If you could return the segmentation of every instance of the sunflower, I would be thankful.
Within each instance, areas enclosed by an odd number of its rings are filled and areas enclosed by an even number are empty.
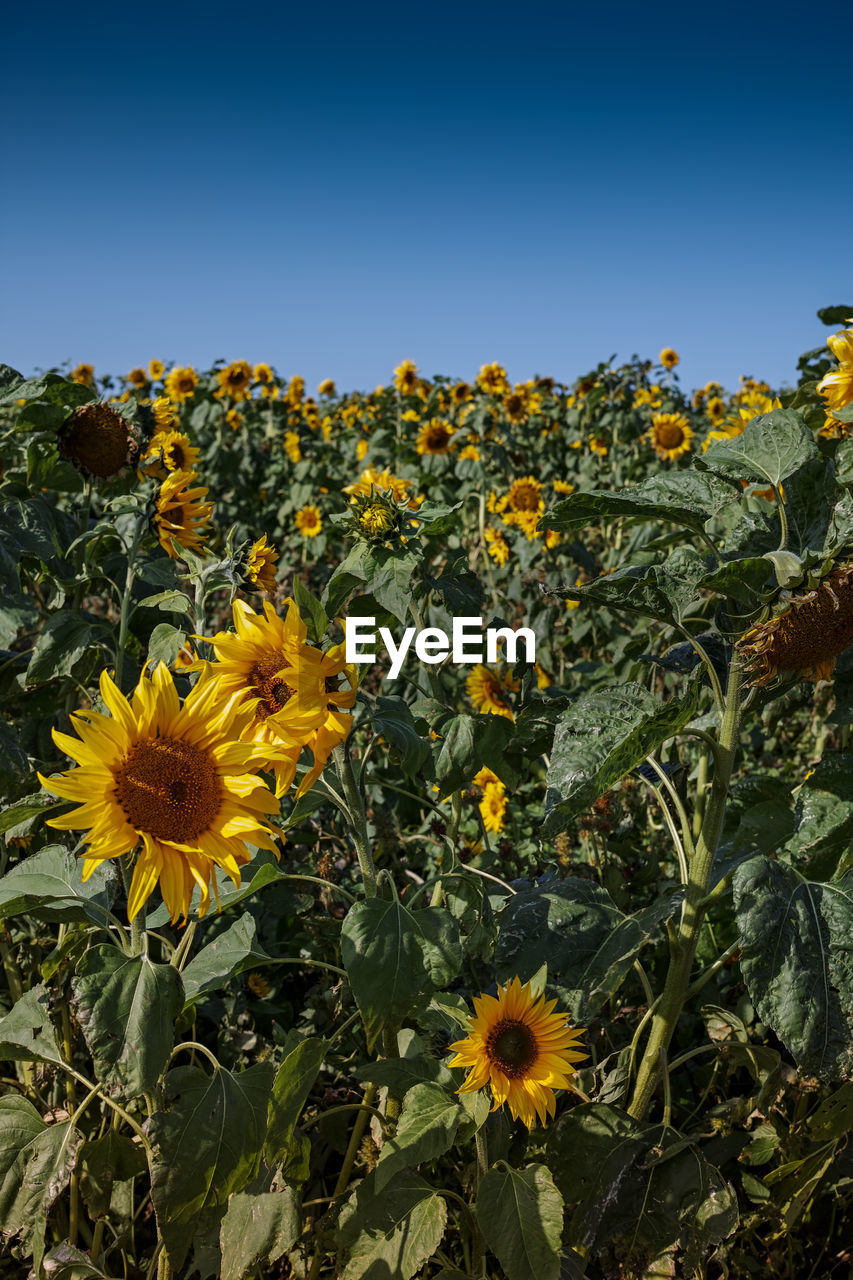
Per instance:
[[[179,423],[179,415],[175,406],[166,396],[157,396],[150,405],[158,431],[162,432],[176,429]]]
[[[487,525],[484,529],[484,536],[488,555],[501,567],[506,563],[510,556],[510,548],[502,534],[491,525]]]
[[[504,682],[498,673],[481,664],[476,663],[466,681],[466,692],[479,713],[496,714],[514,721],[514,714],[506,695],[511,686],[509,682]]]
[[[394,370],[393,384],[401,396],[408,396],[417,392],[419,380],[417,374],[417,367],[413,361],[405,360]]]
[[[204,527],[209,523],[213,510],[213,504],[205,501],[208,490],[202,487],[191,488],[192,482],[197,478],[193,472],[177,471],[169,474],[162,484],[156,499],[156,513],[154,519],[160,544],[170,558],[179,558],[174,543],[181,548],[195,550],[202,545]]]
[[[275,756],[276,795],[284,795],[292,783],[303,746],[308,746],[314,754],[314,767],[300,784],[299,795],[309,788],[324,766],[333,747],[346,738],[353,720],[344,712],[354,705],[356,692],[355,666],[345,664],[345,645],[337,645],[324,652],[307,643],[307,629],[293,600],[287,598],[285,615],[281,618],[269,603],[264,604],[262,613],[256,613],[240,599],[233,603],[234,632],[220,632],[209,640],[217,661],[198,664],[205,674],[216,681],[225,699],[239,695],[243,703],[253,714],[243,733],[258,745],[268,744]],[[351,687],[339,690],[338,677],[344,672]]]
[[[193,472],[199,457],[200,450],[191,444],[188,436],[175,430],[155,432],[143,457],[143,463],[148,463],[143,468],[148,475],[164,480],[169,473],[178,471]]]
[[[143,368],[137,367],[128,372],[127,381],[137,388],[144,388],[148,382],[148,376]]]
[[[515,976],[507,985],[497,987],[497,997],[485,994],[474,998],[475,1016],[469,1018],[468,1037],[449,1046],[455,1053],[448,1065],[469,1069],[466,1078],[458,1093],[475,1091],[489,1085],[493,1096],[492,1111],[507,1103],[514,1119],[519,1119],[531,1129],[538,1119],[544,1124],[555,1114],[554,1088],[572,1088],[573,1064],[588,1056],[577,1044],[583,1029],[568,1026],[568,1015],[555,1013],[556,1000],[546,1001],[544,994],[534,997],[530,982],[523,985]]]
[[[507,495],[507,505],[513,512],[531,512],[539,510],[542,486],[534,477],[528,476],[514,480]]]
[[[267,537],[264,533],[261,538],[254,542],[247,555],[244,569],[246,576],[256,589],[272,595],[276,591],[275,565],[279,558],[279,553],[273,544],[267,542]]]
[[[608,452],[608,446],[602,438],[597,436],[591,436],[588,441],[588,445],[591,452],[602,457],[607,456]]]
[[[467,444],[460,452],[458,456],[460,460],[481,461],[481,454],[479,448],[473,444]]]
[[[505,395],[502,402],[505,414],[510,421],[517,424],[525,422],[528,416],[529,396],[523,386],[517,386],[514,390]]]
[[[324,379],[319,384],[317,389],[318,395],[328,397],[334,397],[336,393],[336,385],[333,379]]]
[[[480,389],[487,394],[498,395],[506,395],[511,391],[506,371],[498,362],[482,365],[477,378],[477,384]]]
[[[672,413],[654,414],[651,428],[646,438],[653,446],[659,457],[665,460],[674,461],[689,451],[693,432],[685,415]]]
[[[94,365],[82,363],[77,365],[70,375],[70,380],[78,384],[88,386],[93,384],[94,380]]]
[[[217,380],[219,384],[218,396],[227,396],[236,401],[241,401],[248,398],[253,373],[251,365],[246,360],[239,360],[225,366],[217,372]]]
[[[182,403],[194,395],[199,380],[198,375],[192,367],[175,367],[165,377],[165,389],[170,399],[176,403]]]
[[[237,431],[243,423],[243,415],[236,408],[231,408],[226,411],[225,418],[226,423],[230,426],[233,431]]]
[[[133,461],[138,453],[138,443],[130,424],[118,411],[103,403],[94,403],[81,406],[66,419],[59,431],[58,441],[60,454],[85,476],[107,479],[120,473],[125,465]]]
[[[460,382],[453,385],[450,391],[451,402],[457,406],[461,405],[468,401],[471,397],[471,387],[465,382]]]
[[[311,505],[306,505],[296,512],[294,521],[299,532],[306,538],[313,538],[319,535],[322,529],[322,519],[318,507]]]
[[[161,360],[153,359],[149,362],[148,369],[148,377],[153,382],[158,381],[163,375],[165,368],[164,364]]]
[[[799,594],[782,595],[784,606],[781,612],[748,631],[737,643],[737,648],[747,659],[747,671],[752,685],[766,685],[781,672],[798,673],[803,679],[815,682],[831,678],[837,656],[853,642],[853,563],[836,569],[820,580],[814,588]]]
[[[389,508],[380,502],[372,502],[365,506],[358,516],[358,521],[365,533],[371,536],[376,536],[390,529],[394,522],[393,514]]]
[[[833,335],[827,340],[827,344],[835,358],[839,363],[838,367],[827,373],[818,385],[817,390],[826,399],[828,408],[833,411],[839,411],[853,402],[853,329],[848,329]]]
[[[297,409],[302,403],[304,397],[305,387],[305,383],[304,378],[300,375],[294,375],[291,379],[284,397],[291,408]]]
[[[706,402],[705,411],[712,423],[720,423],[725,416],[725,405],[722,399],[719,395],[711,395]]]
[[[659,355],[659,363],[668,370],[672,370],[679,362],[680,358],[677,352],[671,348],[667,347],[662,349]]]
[[[294,465],[302,460],[299,432],[290,430],[285,432],[284,439],[284,450],[290,460]]]
[[[54,740],[80,767],[55,778],[38,777],[50,792],[81,806],[49,821],[57,829],[87,830],[83,877],[84,882],[101,862],[142,848],[135,864],[128,902],[128,917],[133,920],[158,883],[173,924],[181,915],[186,920],[194,887],[200,890],[199,914],[204,916],[209,906],[211,881],[216,895],[215,866],[220,866],[239,887],[241,866],[251,859],[246,843],[277,852],[266,815],[279,812],[279,805],[256,772],[269,765],[269,753],[238,739],[252,712],[238,707],[239,699],[223,700],[214,683],[200,680],[181,706],[170,673],[159,663],[151,677],[144,672],[130,701],[122,695],[106,671],[100,677],[101,696],[113,718],[89,710],[71,717],[78,738],[53,731]]]
[[[473,782],[482,789],[483,795],[478,807],[486,830],[496,835],[502,830],[507,803],[505,786],[493,771],[484,766],[475,776]]]
[[[417,437],[416,446],[417,453],[423,455],[446,455],[452,447],[452,439],[455,429],[450,423],[442,419],[434,418],[424,424]]]
[[[253,377],[255,382],[261,384],[268,384],[274,381],[274,374],[273,370],[269,364],[264,362],[255,365],[253,371]]]

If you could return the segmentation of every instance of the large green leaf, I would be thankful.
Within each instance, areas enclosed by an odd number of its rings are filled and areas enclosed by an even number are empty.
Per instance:
[[[44,921],[105,923],[117,882],[115,868],[107,862],[97,867],[84,884],[82,877],[83,862],[60,845],[50,845],[22,861],[0,880],[0,920],[10,916],[28,914]]]
[[[124,1181],[144,1174],[148,1168],[143,1148],[129,1137],[110,1128],[103,1136],[85,1142],[78,1153],[77,1170],[80,1181],[80,1189],[91,1217],[104,1216],[109,1211],[114,1183]]]
[[[68,611],[53,615],[39,634],[27,671],[27,683],[37,684],[71,672],[78,661],[90,654],[92,650],[98,648],[111,651],[112,631],[105,623]]]
[[[551,593],[563,598],[585,602],[612,610],[629,612],[675,625],[691,613],[700,596],[698,584],[708,572],[705,558],[692,548],[677,548],[663,564],[625,567],[583,586],[555,588]]]
[[[853,1070],[853,870],[834,883],[820,883],[804,879],[794,869],[765,857],[757,857],[739,867],[734,877],[734,896],[741,941],[741,969],[759,1018],[770,1026],[804,1070],[828,1077],[848,1076]]]
[[[558,987],[576,1022],[587,1023],[621,984],[643,946],[655,935],[661,922],[674,911],[678,898],[672,894],[630,916],[622,913],[605,890],[592,881],[572,877],[562,881],[548,880],[517,892],[508,902],[501,916],[494,964],[499,981],[507,981],[517,975],[523,982],[530,979],[546,964],[549,984]]]
[[[209,992],[223,986],[234,976],[249,969],[270,962],[270,956],[257,940],[257,929],[256,922],[251,913],[247,912],[200,951],[186,967],[182,974],[186,1005],[190,1005]]]
[[[49,1016],[49,993],[44,985],[36,985],[24,994],[0,1022],[0,1060],[27,1061],[39,1061],[59,1064],[63,1062],[58,1046],[54,1029]]]
[[[384,738],[393,748],[405,772],[411,776],[416,776],[429,755],[429,745],[416,728],[410,707],[401,697],[380,697],[376,699],[373,715],[374,732]]]
[[[364,1179],[343,1207],[338,1224],[338,1242],[346,1259],[339,1280],[409,1280],[433,1254],[440,1244],[445,1229],[447,1212],[445,1203],[436,1190],[411,1170],[403,1170],[381,1193],[377,1190],[374,1172]]]
[[[785,848],[786,857],[811,879],[823,880],[832,878],[840,864],[842,870],[849,868],[851,847],[853,843],[853,756],[846,753],[833,753],[820,761],[805,780],[799,793],[794,816],[795,828]]]
[[[703,529],[708,520],[739,496],[738,490],[717,477],[697,472],[685,471],[652,477],[635,486],[617,491],[594,490],[578,491],[568,496],[542,518],[542,526],[558,531],[582,530],[608,519],[623,517],[637,517],[650,521],[664,521],[683,525],[694,530]]]
[[[478,1223],[489,1248],[493,1251],[510,1280],[558,1280],[560,1273],[560,1248],[563,1220],[563,1199],[547,1166],[535,1163],[522,1170],[507,1167],[488,1170],[478,1188],[475,1210]]]
[[[320,1069],[327,1047],[326,1042],[320,1038],[310,1037],[296,1046],[284,1059],[279,1067],[274,1080],[269,1103],[268,1124],[264,1149],[266,1161],[271,1167],[280,1162],[288,1152],[298,1118],[306,1102]]]
[[[590,805],[605,791],[620,780],[690,721],[695,713],[694,697],[660,702],[639,684],[629,683],[619,687],[596,689],[582,695],[562,713],[558,721],[547,776],[544,834],[555,834],[564,828],[571,817]]]
[[[93,1058],[98,1078],[121,1089],[127,1096],[134,1097],[153,1089],[165,1065],[174,1041],[174,1022],[184,1002],[180,976],[174,966],[154,963],[146,956],[129,957],[113,945],[103,944],[86,951],[79,963],[72,987],[76,1015]]]
[[[261,1268],[269,1267],[297,1242],[300,1232],[300,1213],[297,1195],[289,1186],[281,1191],[256,1194],[247,1192],[231,1195],[220,1229],[221,1265],[220,1280],[242,1280],[249,1276],[257,1276]]]
[[[699,465],[738,480],[759,481],[778,486],[818,453],[812,431],[806,425],[801,414],[793,409],[777,409],[753,418],[740,436],[715,442],[699,460]]]
[[[643,1280],[652,1275],[692,1275],[709,1248],[729,1236],[738,1223],[737,1201],[732,1189],[718,1171],[673,1129],[662,1125],[646,1126],[604,1103],[590,1103],[573,1108],[548,1129],[547,1159],[556,1183],[566,1201],[566,1240],[596,1259],[605,1275],[617,1275],[623,1280]],[[664,1269],[654,1271],[656,1262]]]
[[[402,1170],[442,1155],[453,1143],[459,1126],[466,1118],[466,1112],[457,1100],[435,1083],[417,1083],[406,1093],[395,1135],[384,1143],[375,1172],[376,1191],[380,1193]]]
[[[69,1183],[82,1137],[68,1122],[46,1125],[30,1102],[21,1096],[12,1094],[0,1099],[0,1233],[8,1238],[18,1236],[24,1252],[34,1251],[34,1264],[37,1271],[42,1252],[45,1223],[48,1210]]]
[[[476,773],[484,766],[491,768],[507,785],[511,785],[518,779],[506,757],[507,748],[512,738],[513,725],[506,717],[486,714],[471,715],[463,713],[450,718],[441,725],[435,768],[435,774],[439,789],[438,795],[441,800],[453,792],[470,785]]]

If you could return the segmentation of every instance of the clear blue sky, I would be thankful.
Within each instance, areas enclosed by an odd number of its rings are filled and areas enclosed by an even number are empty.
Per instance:
[[[691,386],[716,378],[734,386],[740,373],[792,381],[799,352],[826,339],[816,307],[853,301],[853,258],[849,222],[853,184],[853,147],[846,98],[853,6],[835,1],[808,9],[760,0],[712,5],[439,2],[311,5],[152,3],[127,10],[97,0],[84,6],[19,4],[7,12],[2,87],[4,110],[0,358],[25,371],[71,359],[120,373],[155,356],[204,367],[218,357],[270,360],[284,376],[334,377],[341,387],[372,388],[406,357],[426,372],[471,377],[483,361],[500,360],[517,380],[539,371],[568,380],[613,354],[655,356],[664,344],[682,353],[682,381]]]

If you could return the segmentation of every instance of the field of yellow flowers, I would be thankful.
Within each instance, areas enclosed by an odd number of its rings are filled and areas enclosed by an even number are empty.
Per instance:
[[[767,1277],[836,1280],[853,1275],[853,362],[853,308],[827,307],[828,344],[800,358],[793,390],[744,377],[737,388],[681,389],[678,352],[594,369],[567,386],[546,375],[518,384],[495,362],[464,383],[401,362],[388,385],[354,394],[239,360],[203,371],[154,359],[116,379],[86,365],[27,377],[0,365],[0,1238],[0,1277],[40,1280],[321,1280],[649,1280],[653,1277]],[[457,628],[489,642],[456,651]]]

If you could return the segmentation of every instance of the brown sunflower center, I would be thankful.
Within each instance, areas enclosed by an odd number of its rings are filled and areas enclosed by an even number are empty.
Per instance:
[[[449,442],[450,434],[448,430],[443,426],[433,426],[428,429],[426,436],[426,444],[428,449],[435,451],[445,448]]]
[[[292,687],[288,685],[281,674],[282,668],[288,664],[283,650],[262,657],[252,668],[249,674],[249,681],[261,700],[260,712],[262,716],[273,715],[281,711],[295,691]]]
[[[537,487],[527,482],[518,482],[512,486],[511,499],[513,509],[517,511],[537,511],[539,500],[539,492]]]
[[[517,1020],[503,1019],[495,1025],[486,1039],[486,1052],[492,1065],[497,1066],[508,1078],[516,1078],[525,1074],[534,1064],[538,1056],[538,1046],[536,1038],[528,1024]]]
[[[60,437],[60,452],[79,470],[100,478],[106,478],[117,474],[127,462],[133,441],[126,421],[119,413],[106,404],[94,404],[81,407],[72,415],[63,428]]]
[[[144,740],[134,745],[115,773],[114,795],[131,825],[158,838],[184,843],[192,843],[209,828],[220,809],[223,790],[214,760],[203,749],[183,740],[165,737]]]
[[[658,444],[663,447],[668,449],[680,447],[684,440],[684,433],[680,424],[676,423],[658,423],[656,430],[656,436]]]

